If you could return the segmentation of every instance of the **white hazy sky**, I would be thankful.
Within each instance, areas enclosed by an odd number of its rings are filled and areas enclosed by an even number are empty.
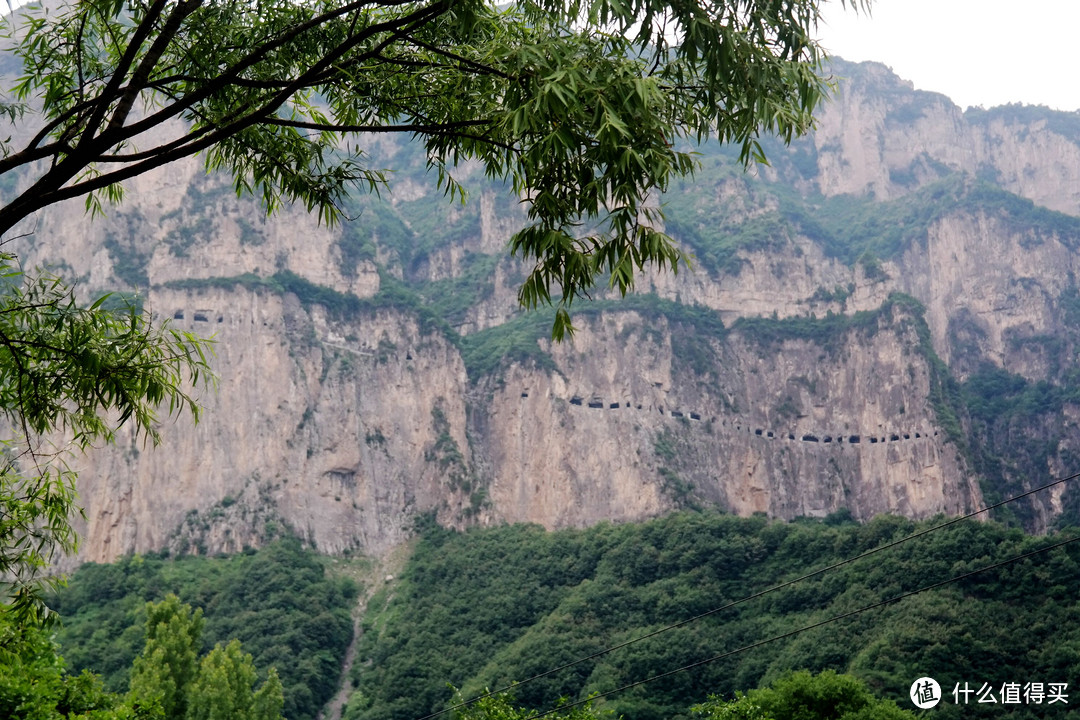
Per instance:
[[[851,61],[875,60],[891,67],[897,75],[912,82],[917,89],[944,93],[963,109],[969,106],[993,106],[1019,102],[1046,106],[1065,111],[1080,111],[1080,54],[1074,40],[1080,29],[1080,0],[874,0],[870,16],[843,8],[840,0],[822,0],[823,23],[819,27],[819,38],[830,53]],[[0,5],[23,5],[27,0],[0,0]]]
[[[1074,42],[1080,27],[1080,0],[875,0],[870,17],[843,9],[839,0],[829,0],[823,4],[824,23],[819,27],[819,38],[829,53],[853,61],[875,60],[890,66],[899,77],[912,81],[917,89],[939,92],[948,96],[962,108],[981,105],[986,107],[1019,102],[1069,111],[1080,110],[1080,55]]]

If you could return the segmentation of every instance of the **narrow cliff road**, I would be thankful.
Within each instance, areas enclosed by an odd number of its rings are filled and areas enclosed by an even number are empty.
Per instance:
[[[356,605],[352,612],[353,624],[353,636],[346,652],[338,682],[338,691],[319,714],[318,720],[340,720],[344,707],[353,691],[351,673],[356,657],[357,649],[363,632],[361,624],[369,602],[376,593],[388,584],[396,583],[402,569],[412,550],[412,543],[406,543],[396,547],[380,558],[373,558],[368,568],[352,576],[361,585],[361,592]],[[389,600],[393,598],[392,591]]]

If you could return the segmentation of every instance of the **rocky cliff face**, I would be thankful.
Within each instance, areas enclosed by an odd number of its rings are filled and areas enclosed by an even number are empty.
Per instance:
[[[320,307],[303,308],[293,296],[246,290],[162,293],[154,299],[184,314],[175,324],[216,330],[220,388],[205,395],[206,413],[198,427],[181,418],[166,429],[164,446],[149,450],[128,439],[86,457],[80,487],[88,513],[83,556],[103,560],[131,550],[169,547],[178,552],[234,551],[260,542],[277,524],[286,523],[327,552],[381,552],[406,537],[417,515],[430,513],[446,524],[525,521],[555,527],[587,525],[602,519],[639,520],[670,509],[711,503],[744,514],[822,516],[843,507],[862,519],[887,510],[916,516],[968,510],[982,498],[954,444],[940,434],[929,399],[932,370],[917,348],[912,318],[900,310],[883,313],[865,328],[838,328],[819,341],[794,337],[762,343],[746,332],[715,339],[695,335],[693,326],[633,312],[613,312],[585,319],[574,344],[552,348],[555,371],[525,362],[471,387],[458,351],[438,333],[424,333],[410,314],[388,310],[332,321]]]
[[[412,316],[393,310],[367,313],[343,323],[328,319],[322,308],[304,309],[294,296],[239,289],[155,293],[154,302],[176,308],[176,325],[215,333],[219,391],[204,393],[205,419],[196,427],[183,417],[165,429],[166,442],[157,449],[143,449],[121,439],[117,447],[87,456],[80,489],[88,514],[83,553],[95,559],[143,548],[162,548],[237,551],[247,544],[257,545],[272,523],[284,521],[330,553],[356,549],[380,552],[404,538],[416,513],[444,506],[454,519],[460,516],[462,488],[453,487],[439,454],[443,446],[465,447],[465,371],[458,353],[443,337],[422,334]]]
[[[918,350],[914,317],[892,306],[860,326],[836,326],[814,340],[796,336],[761,338],[751,331],[735,331],[722,338],[696,336],[692,326],[662,318],[646,318],[632,312],[604,315],[584,325],[573,345],[554,348],[559,374],[516,371],[490,396],[489,411],[478,407],[480,447],[490,448],[491,499],[504,517],[555,526],[594,522],[598,511],[605,517],[636,519],[673,507],[712,503],[744,515],[760,512],[787,517],[822,516],[844,506],[863,519],[887,509],[920,518],[938,512],[961,512],[980,499],[979,488],[965,476],[957,448],[940,434],[930,402],[933,370]]]
[[[220,390],[204,394],[205,420],[169,422],[161,448],[135,446],[129,437],[81,459],[80,491],[88,515],[80,559],[104,561],[131,551],[235,552],[287,524],[326,552],[381,552],[406,537],[418,515],[431,514],[447,525],[527,521],[553,527],[645,518],[675,507],[714,505],[742,514],[821,516],[844,508],[860,519],[888,511],[919,517],[980,507],[985,489],[1000,494],[1069,467],[1080,442],[1070,391],[1080,220],[1051,211],[1080,214],[1080,149],[1070,116],[1021,108],[962,112],[942,96],[916,92],[879,65],[841,65],[839,98],[824,109],[816,135],[774,153],[773,166],[743,175],[720,152],[708,151],[698,179],[666,196],[670,232],[698,255],[695,271],[643,277],[635,302],[584,307],[574,342],[551,346],[543,318],[519,317],[515,295],[524,269],[504,255],[505,241],[522,220],[522,207],[504,191],[473,178],[474,200],[463,208],[445,205],[409,147],[381,146],[381,158],[401,171],[386,202],[357,197],[351,221],[330,229],[296,209],[265,220],[250,202],[236,200],[224,181],[185,163],[133,181],[124,205],[90,224],[75,204],[44,212],[19,250],[28,265],[50,264],[90,293],[135,287],[157,317],[215,339]],[[1050,400],[1024,414],[992,412],[978,389],[1005,376],[1015,397],[1041,389]],[[1020,519],[1035,529],[1046,528],[1071,507],[1067,491],[1030,504]]]
[[[1080,148],[1074,126],[1076,113],[1041,113],[1020,106],[963,112],[944,95],[914,90],[911,84],[895,76],[887,67],[876,63],[837,63],[834,71],[840,83],[840,92],[823,109],[818,130],[813,137],[819,173],[816,183],[824,195],[873,193],[881,201],[906,194],[915,186],[937,178],[943,169],[991,176],[1002,188],[1050,209],[1073,214],[1080,212]]]

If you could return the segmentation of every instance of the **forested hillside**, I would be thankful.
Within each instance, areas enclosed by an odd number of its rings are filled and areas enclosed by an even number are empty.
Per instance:
[[[285,716],[291,720],[312,720],[336,690],[343,659],[354,629],[350,615],[359,588],[348,576],[329,574],[321,560],[291,537],[277,540],[261,550],[214,558],[188,557],[172,560],[157,555],[128,557],[112,565],[85,564],[74,574],[69,585],[54,598],[53,606],[63,620],[56,639],[69,669],[75,673],[85,669],[100,674],[108,691],[126,693],[134,660],[144,647],[147,602],[160,602],[170,593],[205,613],[201,652],[234,639],[241,641],[244,652],[250,653],[262,678],[273,666],[282,680]]]
[[[943,522],[941,517],[920,523],[884,516],[860,526],[844,514],[789,523],[704,513],[681,513],[639,525],[601,525],[587,530],[551,532],[527,525],[456,533],[432,526],[425,532],[398,587],[373,600],[363,622],[362,661],[353,672],[358,689],[347,709],[348,720],[414,720],[442,708],[452,698],[449,682],[466,696],[504,687],[752,595]],[[1075,598],[1080,594],[1080,544],[1071,544],[861,613],[862,608],[1058,543],[1074,534],[1033,538],[995,523],[964,521],[655,636],[511,689],[522,705],[547,710],[564,697],[575,701],[722,654],[722,659],[603,699],[597,706],[634,720],[688,718],[690,706],[712,693],[725,697],[772,682],[793,669],[849,671],[878,694],[911,709],[908,691],[915,679],[929,674],[940,683],[948,698],[932,712],[943,718],[1000,717],[1000,705],[955,705],[951,694],[956,683],[1001,688],[1004,683],[1072,683],[1080,670],[1080,617]],[[1026,704],[1008,708],[1009,718],[1062,717],[1061,703],[1054,706]],[[854,611],[856,615],[804,632],[799,629]]]
[[[464,697],[510,686],[514,703],[538,710],[552,709],[562,697],[574,702],[709,659],[719,659],[594,701],[595,710],[634,720],[679,720],[712,694],[730,701],[736,692],[770,685],[795,670],[848,672],[862,681],[874,695],[912,709],[907,693],[913,680],[928,675],[938,680],[946,697],[933,712],[944,718],[996,717],[1002,706],[954,702],[954,686],[992,687],[997,698],[1007,683],[1072,683],[1080,669],[1080,543],[1042,551],[1075,536],[1075,529],[1041,538],[996,524],[965,520],[935,531],[943,516],[920,523],[886,515],[860,526],[846,513],[788,523],[703,512],[685,512],[644,523],[552,532],[526,525],[455,532],[428,521],[402,576],[384,579],[366,606],[350,681],[355,689],[344,711],[346,720],[416,720],[451,703],[456,686]],[[132,661],[143,643],[144,603],[172,593],[205,612],[204,646],[238,637],[262,674],[274,665],[282,678],[287,718],[313,718],[335,689],[351,627],[346,610],[357,590],[350,581],[328,578],[315,558],[287,539],[258,552],[219,559],[135,557],[110,566],[84,565],[57,600],[65,625],[56,637],[69,668],[102,672],[108,689],[125,691]],[[1062,705],[1024,702],[1007,707],[1010,718],[1062,718]],[[844,562],[898,540],[899,544],[851,563]],[[528,679],[569,663],[573,665],[535,680]],[[586,660],[591,655],[624,643],[628,646]],[[948,580],[999,564],[953,583]]]

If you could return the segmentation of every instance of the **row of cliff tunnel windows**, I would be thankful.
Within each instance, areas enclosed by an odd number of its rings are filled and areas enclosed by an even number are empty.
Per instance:
[[[860,444],[864,442],[873,444],[929,438],[939,434],[935,429],[932,434],[917,431],[911,432],[892,432],[882,435],[840,434],[835,436],[826,434],[821,436],[813,433],[806,433],[798,436],[794,433],[776,433],[756,427],[752,432],[756,437],[773,438],[777,437],[813,443],[837,443]],[[734,425],[737,431],[742,430],[741,425]],[[748,433],[752,430],[747,426]]]
[[[211,322],[210,318],[211,314],[205,311],[197,311],[193,313],[192,320],[195,322]],[[185,320],[185,312],[182,310],[177,310],[173,315],[173,320]],[[215,318],[217,323],[223,323],[223,315],[219,315]]]
[[[769,439],[782,438],[812,443],[860,444],[864,442],[872,444],[929,438],[930,434],[917,431],[913,432],[892,432],[882,435],[845,434],[831,435],[819,435],[812,433],[806,433],[798,436],[794,433],[780,433],[760,428],[753,428],[753,435]],[[643,409],[643,405],[626,402],[618,402],[606,403],[599,399],[586,400],[579,396],[573,396],[569,404],[576,406],[586,406],[592,409],[611,409],[630,408]],[[700,413],[675,410],[665,411],[664,407],[657,407],[661,415],[669,415],[675,419],[688,417],[692,420],[701,420]],[[743,430],[742,424],[734,424],[735,431]],[[523,392],[520,397],[527,398],[529,393]],[[716,418],[712,417],[709,422],[715,422]],[[751,428],[747,427],[746,431],[751,433]],[[933,435],[939,435],[936,430]],[[728,423],[723,421],[724,426]]]
[[[857,434],[832,436],[827,434],[821,437],[811,433],[804,434],[798,439],[794,433],[786,433],[786,439],[791,440],[799,439],[804,442],[838,443],[859,444],[865,439],[868,443],[873,444],[915,439],[930,438],[930,433],[924,434],[920,432],[891,433],[880,436],[872,435],[864,436]],[[763,436],[769,438],[778,437],[773,431],[765,431],[756,428],[753,433],[758,436]],[[937,435],[936,430],[932,435]]]
[[[614,402],[605,404],[602,400],[593,399],[586,403],[582,398],[574,396],[570,401],[571,405],[581,406],[587,403],[587,407],[594,409],[618,409],[623,408],[627,409],[636,408],[638,411],[644,409],[642,404],[634,404],[630,402]],[[695,420],[701,420],[700,414],[695,412],[685,413],[673,410],[670,415],[677,418],[687,416]],[[658,408],[660,414],[665,414],[663,408]],[[527,397],[527,393],[522,393],[522,397]]]
[[[195,311],[192,315],[192,321],[199,323],[223,323],[224,319],[223,315],[217,315],[215,320],[212,321],[213,314],[209,311]],[[397,348],[392,343],[388,343],[389,349],[384,351],[384,344],[381,340],[378,349],[380,362],[385,362],[384,352],[395,352]],[[175,321],[183,321],[186,317],[184,310],[176,310],[171,318]],[[411,349],[406,351],[405,358],[406,361],[413,361],[414,357]],[[356,353],[363,355],[373,356],[376,353],[366,352],[361,350]],[[347,341],[356,342],[356,337],[347,337]],[[263,321],[263,326],[268,325],[267,321]],[[523,393],[521,397],[527,397],[527,393]],[[368,348],[366,344],[361,347]],[[256,322],[253,318],[252,322]]]

